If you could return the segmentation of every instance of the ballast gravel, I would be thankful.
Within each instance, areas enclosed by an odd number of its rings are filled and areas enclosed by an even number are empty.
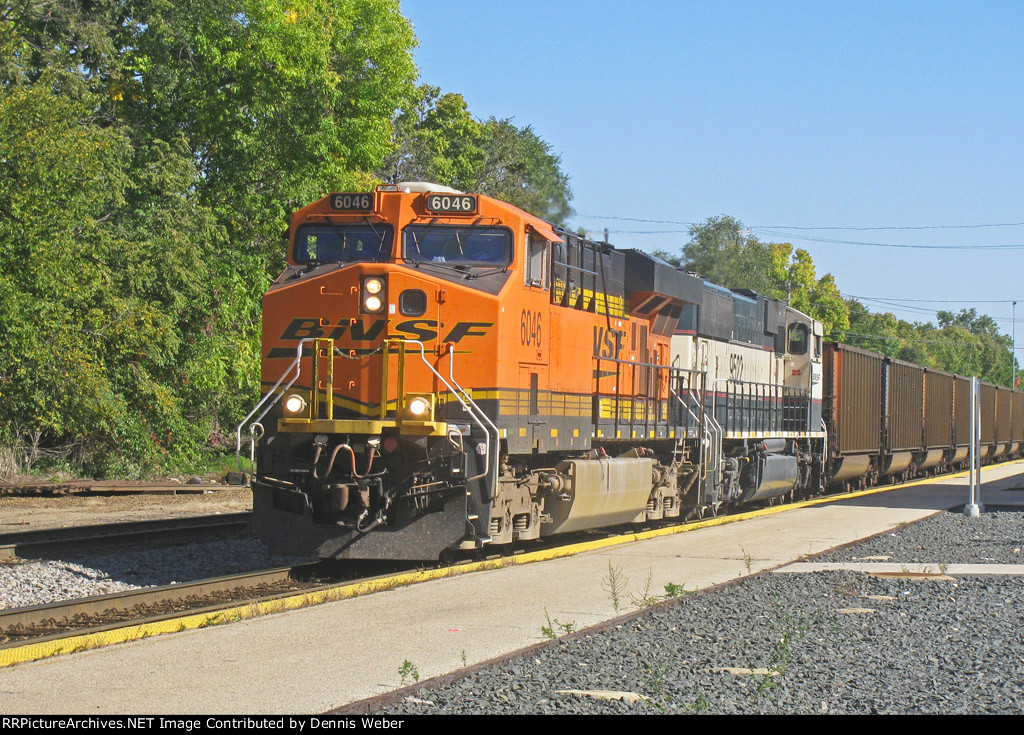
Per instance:
[[[669,713],[1021,713],[1024,709],[1024,628],[1021,624],[1024,589],[1023,576],[965,576],[950,580],[877,577],[845,571],[798,574],[763,574],[718,591],[682,596],[677,603],[602,632],[564,640],[532,656],[473,674],[441,688],[421,690],[387,713],[608,714]],[[973,520],[951,512],[826,555],[828,561],[855,561],[870,556],[889,556],[894,563],[1024,563],[1019,550],[1024,541],[1024,512],[991,512]]]
[[[259,540],[252,538],[222,538],[180,544],[153,546],[142,549],[115,549],[85,553],[69,554],[58,560],[34,560],[0,564],[0,609],[15,608],[114,593],[144,587],[165,585],[291,564],[307,560],[271,555]]]

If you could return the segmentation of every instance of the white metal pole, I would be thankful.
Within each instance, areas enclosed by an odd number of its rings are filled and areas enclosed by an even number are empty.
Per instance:
[[[1018,301],[1012,301],[1012,337],[1011,360],[1011,380],[1010,384],[1011,390],[1015,389],[1015,360],[1016,362],[1015,353],[1015,308]]]
[[[981,406],[981,388],[980,379],[976,379],[977,386],[976,393],[976,406],[977,426],[978,450],[976,456],[976,464],[975,468],[976,478],[975,486],[976,486],[975,502],[980,513],[984,511],[984,506],[981,500],[981,489],[982,485],[981,478],[982,454],[981,453],[983,420]]]
[[[970,394],[971,400],[970,422],[971,420],[969,459],[969,484],[970,492],[969,503],[964,506],[964,514],[969,517],[977,517],[981,514],[977,503],[975,466],[977,461],[977,434],[981,432],[976,432],[977,426],[977,378],[972,377]]]

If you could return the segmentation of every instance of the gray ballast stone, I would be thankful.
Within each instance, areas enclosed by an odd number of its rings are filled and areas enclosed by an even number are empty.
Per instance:
[[[432,703],[429,707],[409,701],[386,711],[416,713],[513,713],[604,714],[669,713],[1020,713],[1024,707],[1024,634],[1019,620],[1024,598],[1024,580],[1020,577],[962,577],[952,582],[874,578],[857,572],[833,571],[811,574],[762,575],[721,591],[684,597],[678,604],[594,635],[563,642],[543,651],[418,695]],[[891,555],[894,562],[977,563],[981,554],[1002,561],[1016,561],[1013,550],[1021,541],[1024,513],[991,513],[974,520],[952,513],[899,529],[894,534],[831,555],[838,561],[879,554]],[[629,702],[557,694],[563,690],[632,692],[649,699]],[[767,673],[738,675],[729,671],[746,669]],[[872,613],[849,614],[850,609],[873,609]]]
[[[119,549],[69,555],[59,560],[39,560],[0,564],[0,609],[23,607],[118,592],[150,586],[158,586],[296,563],[296,559],[271,555],[259,540],[235,537],[182,544]]]

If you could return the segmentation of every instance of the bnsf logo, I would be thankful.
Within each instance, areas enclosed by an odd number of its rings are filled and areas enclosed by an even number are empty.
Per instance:
[[[439,332],[438,322],[434,320],[410,320],[390,325],[383,319],[376,319],[368,324],[362,320],[345,319],[337,324],[322,325],[319,319],[300,319],[292,320],[280,337],[280,341],[295,341],[308,338],[328,338],[337,340],[347,335],[349,340],[355,342],[370,342],[382,337],[386,329],[390,328],[390,333],[426,342],[437,339]],[[494,323],[472,322],[457,322],[444,338],[444,342],[456,343],[467,337],[485,336]]]

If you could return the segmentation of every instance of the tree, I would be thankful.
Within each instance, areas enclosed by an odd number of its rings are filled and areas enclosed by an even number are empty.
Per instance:
[[[786,243],[764,243],[744,229],[741,222],[725,214],[691,227],[689,241],[684,248],[681,257],[660,251],[654,253],[660,257],[706,277],[713,282],[732,289],[751,289],[767,297],[786,301],[794,308],[822,321],[826,335],[849,327],[848,309],[830,273],[818,279],[810,253]]]
[[[537,135],[530,126],[519,128],[510,119],[478,121],[470,113],[462,95],[441,92],[437,87],[422,84],[408,105],[395,117],[393,151],[377,174],[386,182],[421,180],[447,185],[460,190],[482,193],[508,202],[555,224],[563,224],[573,214],[569,203],[572,196],[567,177],[562,171],[560,158],[551,151],[551,146]]]
[[[194,458],[205,441],[231,427],[258,396],[260,299],[270,276],[281,269],[280,234],[289,211],[331,190],[368,187],[390,146],[392,117],[414,90],[413,33],[394,0],[230,0],[130,3],[123,0],[27,0],[0,8],[0,257],[0,420],[10,442],[15,422],[52,445],[74,445],[90,471],[126,473],[159,466],[165,457]]]

